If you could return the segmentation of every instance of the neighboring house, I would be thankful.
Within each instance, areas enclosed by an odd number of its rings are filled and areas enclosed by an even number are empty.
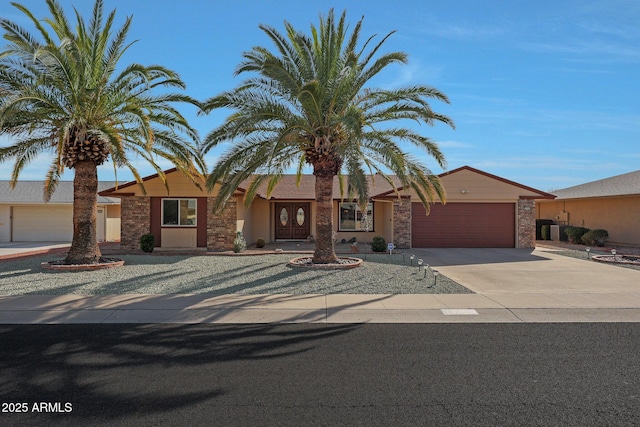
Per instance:
[[[604,229],[608,231],[610,242],[619,244],[640,245],[640,170],[552,192],[557,196],[555,200],[538,200],[538,219],[549,219],[560,225],[582,226],[592,229]]]
[[[371,202],[365,214],[352,200],[341,200],[337,177],[334,187],[334,224],[337,241],[355,239],[360,242],[370,242],[374,236],[381,236],[399,248],[420,247],[510,247],[529,248],[535,245],[535,199],[554,198],[549,194],[466,166],[440,175],[447,194],[447,205],[433,204],[429,217],[413,192],[399,189],[399,194],[380,176],[372,177],[370,187]],[[217,187],[210,194],[198,188],[174,169],[165,173],[169,192],[157,174],[144,179],[145,195],[135,181],[100,192],[101,197],[121,197],[122,216],[121,247],[126,250],[137,250],[142,234],[153,233],[156,246],[164,248],[206,248],[213,251],[232,249],[236,232],[241,231],[248,243],[253,244],[259,237],[268,241],[291,240],[303,240],[315,234],[316,213],[313,175],[304,175],[298,186],[295,175],[284,176],[269,199],[262,190],[248,208],[244,207],[243,196],[246,189],[241,186],[227,203],[221,213],[214,215],[211,210],[217,193]]]
[[[73,235],[73,181],[60,181],[49,202],[44,203],[44,181],[18,181],[15,188],[11,190],[9,181],[0,181],[0,242],[56,241],[63,242],[71,242]],[[97,236],[99,241],[118,241],[120,237],[120,199],[98,196],[97,223]],[[98,188],[101,190],[114,187],[115,182],[100,182]]]

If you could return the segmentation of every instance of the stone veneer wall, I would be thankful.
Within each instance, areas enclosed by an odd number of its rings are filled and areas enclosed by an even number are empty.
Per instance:
[[[207,197],[207,249],[211,251],[224,251],[233,250],[233,243],[236,236],[237,224],[237,202],[234,196],[228,200],[223,209],[219,214],[213,214],[213,207],[216,197]]]
[[[126,251],[132,251],[140,249],[140,240],[141,236],[150,232],[150,197],[143,197],[136,196],[132,197],[121,197],[121,237],[120,248]]]
[[[517,248],[535,248],[535,237],[536,226],[535,221],[536,215],[535,200],[525,199],[519,199],[517,206]]]
[[[411,248],[411,200],[407,198],[393,201],[393,242],[397,248]]]

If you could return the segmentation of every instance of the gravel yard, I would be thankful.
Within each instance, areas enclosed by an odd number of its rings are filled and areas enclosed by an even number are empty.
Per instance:
[[[440,274],[434,287],[434,274],[430,269],[426,275],[415,266],[410,267],[408,257],[403,261],[402,255],[367,254],[363,266],[350,270],[308,270],[289,267],[286,262],[300,255],[286,254],[243,256],[125,255],[118,256],[126,261],[122,267],[89,272],[43,272],[40,263],[57,259],[55,255],[36,256],[11,260],[0,261],[0,295],[26,295],[31,294],[50,295],[71,294],[90,295],[123,294],[298,294],[456,294],[473,292]]]
[[[561,251],[556,251],[557,254],[574,258],[587,260],[587,256],[586,252],[577,250],[565,250]],[[616,264],[612,263],[607,264],[610,265],[614,265],[618,267],[627,268],[636,270],[640,271],[640,266],[636,265],[629,265],[620,263]],[[601,255],[608,255],[609,253],[607,252],[594,250],[592,253],[594,255],[598,254]]]

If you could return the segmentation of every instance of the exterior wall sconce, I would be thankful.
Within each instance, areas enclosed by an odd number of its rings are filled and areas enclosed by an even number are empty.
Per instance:
[[[466,189],[461,189],[460,192],[462,194],[467,194],[468,192],[468,190]]]

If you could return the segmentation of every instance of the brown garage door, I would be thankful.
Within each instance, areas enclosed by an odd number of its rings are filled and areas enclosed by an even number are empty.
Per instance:
[[[412,247],[515,247],[515,203],[451,203],[443,205],[439,203],[431,206],[430,214],[426,217],[424,207],[419,203],[412,203]]]

